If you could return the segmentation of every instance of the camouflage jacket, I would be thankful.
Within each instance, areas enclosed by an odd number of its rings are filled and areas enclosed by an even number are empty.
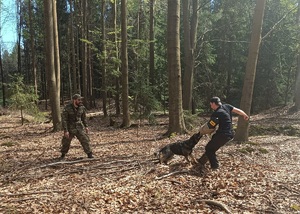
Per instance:
[[[76,108],[73,103],[69,103],[71,104],[66,105],[63,111],[62,116],[62,124],[64,131],[74,132],[74,131],[78,130],[82,130],[83,128],[88,126],[86,120],[86,109],[83,105]]]

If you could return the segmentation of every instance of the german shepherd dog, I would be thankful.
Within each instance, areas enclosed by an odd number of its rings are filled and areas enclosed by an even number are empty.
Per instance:
[[[196,159],[193,157],[192,153],[193,149],[197,143],[198,143],[202,136],[200,133],[200,132],[191,136],[188,140],[175,142],[176,143],[169,144],[160,149],[159,151],[155,153],[155,156],[159,159],[159,163],[162,163],[167,164],[169,160],[171,160],[173,158],[174,154],[184,156],[188,163],[190,163],[190,161],[188,157],[190,156],[192,160],[192,163],[197,163]]]

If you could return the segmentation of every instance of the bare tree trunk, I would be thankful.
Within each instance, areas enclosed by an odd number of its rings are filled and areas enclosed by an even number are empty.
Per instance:
[[[114,21],[113,19],[114,37],[115,51],[115,55],[116,59],[119,59],[119,46],[118,42],[117,25],[117,1],[114,1],[113,4],[113,13]],[[116,89],[115,96],[115,103],[116,115],[120,115],[121,114],[120,105],[120,79],[121,78],[117,77],[115,79],[115,85]],[[115,66],[118,73],[119,70],[119,63],[115,62]]]
[[[125,0],[121,0],[121,51],[121,59],[122,63],[121,67],[122,71],[122,98],[123,116],[122,127],[129,127],[130,125],[129,101],[128,96],[129,96],[128,77],[128,63],[127,42],[127,1]]]
[[[259,50],[261,42],[261,34],[266,0],[257,0],[254,14],[252,30],[251,39],[249,50],[245,76],[243,88],[241,101],[240,108],[245,111],[249,115],[250,115],[253,93],[254,84],[256,72],[256,68]],[[237,131],[235,137],[235,141],[248,141],[249,127],[249,121],[244,120],[243,117],[239,116],[238,123]]]
[[[155,84],[155,72],[154,49],[154,14],[154,10],[155,0],[150,0],[149,4],[150,10],[150,18],[149,22],[150,26],[150,33],[149,31],[150,43],[149,52],[150,57],[149,62],[150,62],[149,69],[149,81],[151,86],[154,86]]]
[[[2,104],[5,109],[6,106],[6,91],[5,87],[6,83],[5,85],[4,73],[3,68],[2,57],[0,57],[0,65],[1,75],[2,95],[2,100],[3,100]],[[0,45],[0,56],[2,56],[2,51],[1,42]],[[0,32],[1,34],[1,29]]]
[[[195,39],[197,34],[198,16],[198,0],[192,0],[193,6],[193,11],[191,20],[191,24],[190,21],[190,0],[186,0],[182,2],[183,6],[183,16],[184,24],[183,22],[184,30],[184,53],[185,55],[184,60],[184,64],[183,87],[183,109],[191,111],[192,109],[193,86],[194,78],[194,72],[195,62],[194,55],[195,43]]]
[[[298,52],[297,59],[297,74],[295,86],[294,98],[295,100],[295,106],[297,110],[300,110],[300,55]],[[297,23],[300,27],[300,0],[298,0],[298,8],[297,19]]]
[[[169,135],[172,133],[185,133],[186,131],[183,115],[182,102],[181,70],[180,57],[180,4],[180,0],[168,0],[168,5],[167,28],[167,48],[168,70],[169,108],[169,128],[166,134]]]
[[[102,89],[103,109],[104,117],[107,117],[108,113],[107,112],[107,88],[106,75],[107,77],[106,68],[106,59],[107,55],[106,44],[106,33],[105,18],[106,12],[105,14],[106,4],[106,0],[103,0],[102,3],[102,48],[103,52],[102,67]]]
[[[87,106],[87,94],[87,71],[87,46],[86,42],[81,42],[81,50],[82,56],[81,60],[82,70],[82,94],[85,99],[84,100],[84,105]],[[86,30],[87,26],[87,0],[83,0],[82,3],[82,9],[83,13],[82,20],[81,33],[82,39],[86,40],[87,38]]]
[[[37,81],[37,75],[36,58],[35,54],[34,35],[34,31],[32,21],[33,23],[32,16],[32,11],[31,0],[28,0],[29,19],[30,36],[30,40],[31,58],[31,63],[32,71],[34,82],[34,91],[36,96],[38,96]]]
[[[57,80],[59,80],[59,78],[55,75],[59,73],[57,73],[55,63],[55,49],[54,51],[55,44],[54,31],[55,27],[53,26],[57,23],[54,23],[54,17],[53,12],[57,13],[56,12],[56,8],[54,8],[53,1],[45,0],[44,1],[44,14],[45,20],[46,48],[46,69],[48,81],[49,88],[50,102],[52,114],[53,124],[53,131],[57,131],[61,129],[60,102],[60,93],[57,91],[59,87],[57,85]]]
[[[54,56],[55,68],[56,86],[56,91],[57,95],[56,95],[59,101],[60,101],[60,87],[61,89],[60,82],[61,84],[60,77],[60,61],[59,44],[58,34],[57,17],[56,4],[56,0],[53,0],[53,27],[54,47]]]
[[[19,18],[17,26],[18,36],[17,42],[18,58],[18,73],[21,73],[21,42],[22,30],[22,26],[23,18],[21,12],[21,0],[17,0],[18,4],[17,9],[18,15],[19,13]]]
[[[74,29],[74,11],[75,5],[73,4],[73,0],[69,0],[70,8],[70,23],[71,21],[70,28],[70,43],[71,52],[70,57],[71,55],[71,65],[70,63],[72,70],[72,87],[71,94],[73,94],[77,92],[78,88],[77,78],[76,59],[76,54],[75,43]]]

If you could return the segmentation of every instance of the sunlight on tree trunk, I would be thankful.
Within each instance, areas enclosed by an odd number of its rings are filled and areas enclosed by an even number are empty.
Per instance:
[[[300,55],[298,51],[297,60],[297,76],[295,86],[294,98],[295,100],[295,106],[297,110],[300,110]],[[297,23],[299,27],[300,25],[300,0],[298,0],[298,6],[297,19]]]
[[[258,57],[259,49],[261,42],[261,34],[266,0],[257,0],[254,14],[253,19],[253,24],[252,29],[251,40],[249,48],[248,57],[244,82],[241,101],[240,108],[246,112],[249,116],[251,109],[253,92],[256,70],[257,61]],[[238,126],[235,138],[236,141],[248,141],[249,129],[249,121],[244,120],[240,115],[238,122]]]
[[[123,121],[121,126],[124,127],[129,127],[130,125],[129,103],[129,97],[128,99],[129,94],[128,79],[128,63],[127,42],[127,5],[126,0],[122,0],[121,3],[121,18],[122,16],[121,25],[121,35],[122,39],[121,43],[121,47],[122,75],[122,97],[123,117]]]
[[[58,35],[53,31],[58,28],[53,27],[58,23],[54,23],[54,17],[53,13],[56,13],[53,3],[53,1],[44,0],[44,8],[45,20],[46,26],[45,24],[46,38],[46,69],[49,86],[49,93],[53,123],[53,131],[57,131],[61,130],[61,125],[60,102],[60,94],[58,89],[60,89],[59,85],[60,78],[55,75],[60,75],[60,71],[56,71],[56,67],[55,62],[57,62],[55,58],[55,40],[54,35]]]
[[[195,61],[194,57],[195,41],[196,36],[197,38],[198,12],[198,0],[193,0],[192,9],[192,15],[190,19],[190,0],[182,1],[183,7],[183,15],[184,37],[184,63],[183,86],[183,109],[191,111],[192,109],[193,86],[194,80],[194,73]]]
[[[168,69],[168,73],[169,79],[168,77],[169,99],[169,128],[166,135],[170,135],[173,133],[178,133],[180,134],[186,132],[183,116],[182,101],[181,73],[180,52],[180,0],[168,0],[168,7],[167,30],[167,49]]]

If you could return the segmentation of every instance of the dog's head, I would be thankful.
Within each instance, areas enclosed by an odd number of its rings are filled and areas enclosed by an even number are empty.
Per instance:
[[[199,142],[199,141],[203,135],[200,134],[200,132],[197,133],[192,135],[190,139],[195,143],[195,144]]]

